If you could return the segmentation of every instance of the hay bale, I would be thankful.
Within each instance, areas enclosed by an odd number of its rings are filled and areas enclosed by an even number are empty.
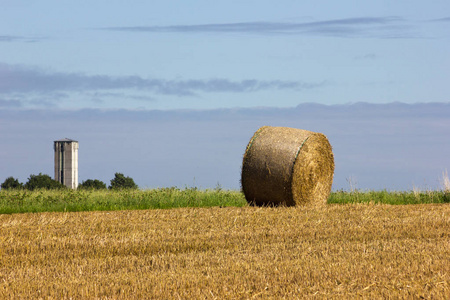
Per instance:
[[[325,135],[305,130],[283,127],[277,127],[263,126],[252,137],[246,149],[243,160],[241,183],[246,200],[251,204],[258,205],[285,205],[289,206],[313,203],[325,203],[331,190],[334,171],[334,159],[331,146]]]

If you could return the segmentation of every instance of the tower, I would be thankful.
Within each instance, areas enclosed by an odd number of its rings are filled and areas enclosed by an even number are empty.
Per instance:
[[[54,169],[55,173],[54,179],[59,182],[72,189],[76,189],[78,185],[78,141],[73,140],[65,138],[65,139],[58,140],[54,141],[54,157],[55,165]]]

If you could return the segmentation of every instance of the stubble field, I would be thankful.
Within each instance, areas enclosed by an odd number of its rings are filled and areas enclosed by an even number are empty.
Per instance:
[[[450,294],[450,204],[405,205],[355,204],[337,205],[329,204],[317,207],[284,207],[274,208],[238,207],[188,208],[102,212],[45,213],[0,215],[0,298],[12,299],[29,298],[57,299],[82,298],[113,299],[118,298],[165,299],[290,299],[310,297],[319,298],[405,298],[445,299]]]

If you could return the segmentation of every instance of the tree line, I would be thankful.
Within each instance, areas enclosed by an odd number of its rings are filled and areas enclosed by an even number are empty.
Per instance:
[[[1,189],[24,189],[28,190],[45,189],[66,189],[67,187],[61,183],[53,179],[48,175],[40,173],[36,175],[31,174],[26,183],[22,183],[17,179],[11,176],[6,179],[1,185]],[[107,187],[105,183],[99,180],[95,179],[88,179],[84,181],[78,185],[78,189],[94,189],[98,190],[103,189],[109,189],[113,190],[118,189],[137,189],[138,187],[132,178],[125,175],[121,173],[115,173],[114,178],[110,180],[110,185]]]

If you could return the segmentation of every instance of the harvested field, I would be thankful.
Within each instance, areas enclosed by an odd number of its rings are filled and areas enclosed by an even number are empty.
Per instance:
[[[81,298],[228,299],[268,299],[316,297],[321,298],[410,298],[443,299],[450,294],[450,204],[439,204],[397,206],[365,204],[338,205],[268,208],[247,207],[207,208],[182,208],[178,209],[104,212],[48,213],[0,215],[0,298]]]

